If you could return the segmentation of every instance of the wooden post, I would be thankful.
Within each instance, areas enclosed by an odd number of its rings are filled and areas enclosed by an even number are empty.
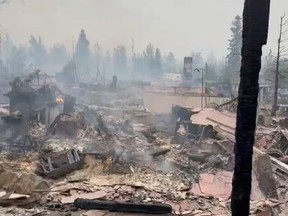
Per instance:
[[[259,88],[258,79],[261,66],[262,47],[267,41],[270,6],[270,0],[245,0],[245,3],[243,15],[243,30],[242,61],[240,75],[240,83],[238,96],[237,119],[235,136],[236,140],[234,149],[235,155],[235,164],[233,180],[233,187],[231,197],[231,208],[233,216],[249,216],[249,210],[251,187],[252,157],[256,123],[257,103]]]
[[[115,91],[117,87],[117,76],[114,75],[112,78],[112,83],[110,85],[110,90]]]
[[[64,114],[68,114],[72,112],[74,112],[74,107],[76,100],[76,98],[70,95],[66,95],[64,99],[63,115]]]

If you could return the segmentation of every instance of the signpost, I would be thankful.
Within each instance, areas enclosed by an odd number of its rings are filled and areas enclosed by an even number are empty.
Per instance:
[[[183,73],[183,82],[191,82],[193,77],[193,74],[192,76],[193,72],[192,65],[193,61],[192,57],[184,57]]]

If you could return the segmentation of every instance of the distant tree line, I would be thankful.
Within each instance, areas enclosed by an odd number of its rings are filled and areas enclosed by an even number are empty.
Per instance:
[[[62,68],[64,64],[68,61],[70,57],[68,54],[65,46],[60,44],[56,44],[49,49],[45,47],[40,36],[38,37],[31,35],[28,46],[24,46],[22,45],[18,46],[13,43],[7,34],[2,43],[2,54],[1,58],[8,72],[13,74],[16,73],[23,73],[27,72],[27,68],[31,67],[40,68],[46,68],[49,70],[58,69]]]
[[[16,46],[10,39],[8,35],[4,38],[2,45],[2,65],[6,66],[8,72],[15,73],[21,73],[27,71],[27,67],[32,65],[37,68],[45,69],[45,71],[54,73],[64,71],[67,73],[74,68],[77,72],[80,78],[86,79],[91,81],[91,76],[96,78],[98,73],[107,73],[107,77],[113,74],[131,79],[134,75],[140,79],[144,77],[159,78],[165,73],[181,73],[183,68],[183,56],[177,60],[172,51],[166,54],[161,52],[160,48],[155,46],[150,42],[146,47],[146,49],[139,53],[135,52],[132,56],[127,54],[129,52],[123,44],[116,47],[110,52],[104,50],[98,42],[92,45],[87,36],[85,30],[82,29],[75,44],[75,48],[72,54],[69,55],[64,45],[60,44],[55,44],[52,48],[47,48],[44,44],[42,38],[38,36],[31,35],[28,45],[24,46]],[[228,45],[229,55],[225,58],[217,59],[212,52],[208,57],[204,58],[200,52],[190,52],[193,59],[193,69],[198,68],[203,68],[205,72],[205,80],[225,79],[228,73],[232,73],[239,72],[241,59],[240,55],[242,43],[242,22],[240,17],[237,15],[231,26],[232,35]],[[194,73],[195,78],[200,79],[201,74]]]

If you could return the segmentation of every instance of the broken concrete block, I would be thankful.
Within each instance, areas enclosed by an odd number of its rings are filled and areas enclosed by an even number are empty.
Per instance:
[[[213,142],[213,146],[214,145],[218,147],[218,151],[220,151],[220,154],[222,152],[226,154],[232,155],[234,150],[234,145],[231,141],[227,140],[223,140],[221,141]],[[214,148],[216,148],[215,146]]]
[[[17,173],[10,171],[6,171],[0,174],[0,188],[13,191],[17,193],[24,194],[31,194],[38,190],[40,190],[44,191],[48,189],[49,189],[50,185],[44,180],[40,177],[36,175],[33,173]]]
[[[188,154],[188,158],[191,160],[203,163],[206,162],[210,155],[211,157],[211,154],[207,153],[198,153],[196,154]]]
[[[276,183],[276,181],[273,175],[272,167],[271,162],[269,155],[265,154],[259,154],[254,157],[253,170],[254,173],[259,184],[259,187],[262,192],[266,197],[270,198],[274,198],[278,199]]]
[[[263,150],[267,149],[267,140],[265,136],[262,137],[262,138],[255,143],[255,146],[260,149]]]
[[[28,194],[32,194],[35,190],[45,190],[49,189],[50,186],[49,186],[48,182],[47,182],[40,177],[36,175],[33,173],[22,173],[13,186],[13,190],[18,193]]]
[[[10,189],[18,179],[19,178],[19,174],[16,173],[9,170],[7,171],[3,171],[0,175],[0,188],[6,189]],[[14,191],[18,193],[20,192],[16,191]]]
[[[268,210],[261,211],[261,212],[256,214],[255,216],[273,216],[273,211],[270,209],[266,209]]]
[[[232,171],[230,172],[234,171],[235,161],[235,160],[234,156],[230,156],[227,161],[226,168],[227,171]]]

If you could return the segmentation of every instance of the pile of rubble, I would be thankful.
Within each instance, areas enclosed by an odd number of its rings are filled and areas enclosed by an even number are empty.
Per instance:
[[[63,97],[64,102],[57,105],[62,111],[49,122],[42,122],[32,117],[29,123],[29,135],[30,143],[18,143],[14,140],[3,140],[0,146],[4,146],[1,154],[0,177],[0,214],[11,215],[116,215],[112,212],[133,213],[145,213],[169,215],[195,215],[199,216],[230,215],[230,202],[231,186],[234,164],[233,148],[235,124],[235,114],[219,109],[212,108],[193,110],[194,114],[180,123],[180,127],[175,132],[175,126],[178,118],[171,114],[154,114],[145,109],[134,92],[129,97],[121,98],[122,102],[115,107],[105,106],[101,101],[92,103],[89,99],[80,104],[69,96]],[[251,204],[251,215],[286,214],[285,210],[288,194],[285,179],[288,173],[285,164],[281,162],[287,153],[286,142],[286,129],[276,130],[261,127],[257,133],[257,143],[255,147]],[[117,97],[118,91],[105,93],[112,95],[113,100]],[[273,153],[272,149],[277,149],[279,154]],[[10,146],[18,146],[17,151]],[[183,116],[187,117],[190,109]]]

